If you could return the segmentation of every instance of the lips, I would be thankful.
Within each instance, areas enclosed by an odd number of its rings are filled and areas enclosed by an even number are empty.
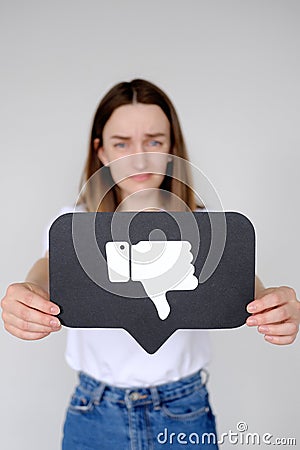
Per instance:
[[[152,175],[151,173],[141,173],[143,174],[134,175],[129,178],[131,178],[137,181],[145,181],[149,179]]]

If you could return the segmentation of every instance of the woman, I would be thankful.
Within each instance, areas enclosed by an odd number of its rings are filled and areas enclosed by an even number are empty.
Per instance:
[[[69,328],[66,356],[68,363],[79,372],[79,383],[70,402],[64,427],[63,450],[112,449],[177,448],[182,445],[192,449],[198,443],[210,449],[217,449],[215,421],[208,398],[206,366],[210,358],[208,335],[206,330],[177,330],[154,355],[147,354],[125,330],[117,329],[78,330]],[[156,86],[144,80],[137,79],[114,86],[100,102],[93,121],[88,155],[82,179],[80,195],[75,211],[84,211],[193,210],[202,209],[203,205],[197,206],[188,165],[181,163],[188,160],[185,144],[176,112],[169,98]],[[6,330],[22,339],[40,339],[61,328],[58,318],[59,308],[48,298],[48,253],[37,261],[29,272],[24,283],[15,283],[9,286],[2,301],[3,317]],[[285,286],[266,289],[256,276],[255,299],[247,306],[251,315],[246,322],[250,326],[257,326],[267,341],[280,345],[292,343],[298,332],[300,317],[300,304],[293,289]]]

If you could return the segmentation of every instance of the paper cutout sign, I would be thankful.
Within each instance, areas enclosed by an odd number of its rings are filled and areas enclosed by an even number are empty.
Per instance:
[[[107,212],[103,213],[67,213],[56,219],[50,228],[49,239],[50,299],[60,306],[61,312],[59,316],[62,324],[68,327],[91,328],[125,328],[148,353],[153,353],[178,329],[236,328],[244,324],[248,316],[246,306],[254,297],[255,275],[255,230],[249,219],[237,212]]]

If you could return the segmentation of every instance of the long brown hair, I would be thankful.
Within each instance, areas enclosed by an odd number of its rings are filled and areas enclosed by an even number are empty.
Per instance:
[[[109,167],[104,166],[100,160],[94,147],[94,140],[99,139],[99,147],[102,147],[102,133],[105,125],[115,109],[121,106],[134,103],[153,104],[160,106],[170,122],[170,153],[187,161],[187,164],[182,164],[182,160],[175,158],[167,164],[167,172],[159,189],[172,193],[170,206],[171,210],[195,209],[204,207],[200,201],[196,203],[195,194],[192,189],[193,185],[191,172],[188,163],[188,156],[178,117],[174,107],[167,95],[159,88],[150,82],[142,79],[135,79],[129,82],[121,82],[110,89],[100,102],[95,114],[91,131],[88,155],[80,182],[80,194],[77,204],[84,203],[88,211],[106,211],[111,212],[115,211],[120,202],[120,188],[113,182]],[[95,173],[100,169],[102,169],[99,173]]]

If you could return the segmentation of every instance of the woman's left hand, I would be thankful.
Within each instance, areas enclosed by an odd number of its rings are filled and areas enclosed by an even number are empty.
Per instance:
[[[296,293],[293,288],[287,286],[273,287],[265,289],[260,293],[259,297],[247,305],[247,311],[252,314],[245,323],[249,326],[258,326],[258,331],[265,335],[265,340],[271,343],[279,345],[285,345],[293,343],[299,330],[300,316],[300,302],[297,300]]]

